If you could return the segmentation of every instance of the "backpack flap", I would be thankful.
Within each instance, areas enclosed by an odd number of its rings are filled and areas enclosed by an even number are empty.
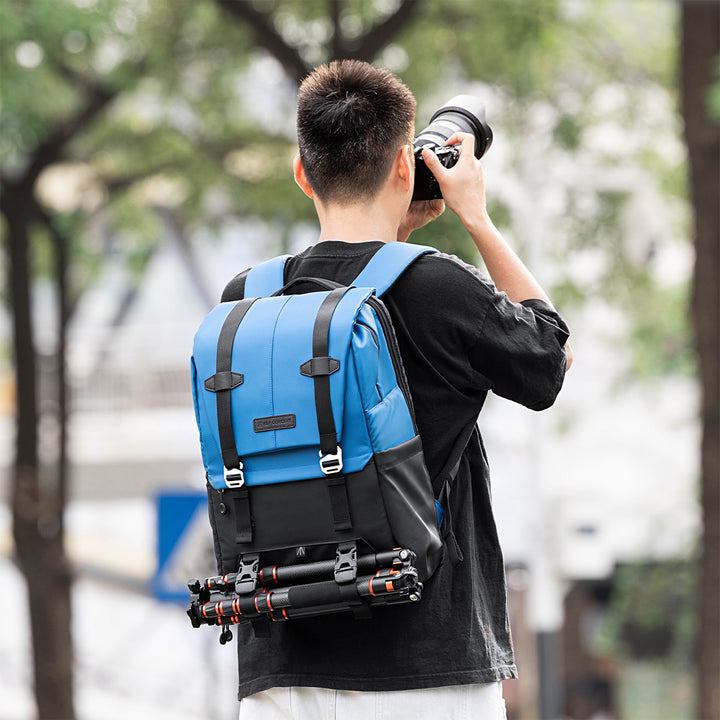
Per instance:
[[[314,378],[300,371],[313,357],[313,330],[319,309],[329,292],[316,293],[265,298],[254,301],[238,326],[232,344],[231,374],[218,373],[218,344],[223,326],[234,308],[245,301],[222,303],[209,314],[196,334],[193,354],[194,394],[203,458],[209,481],[217,490],[226,487],[218,417],[218,395],[228,393],[235,445],[247,486],[322,477],[319,454],[319,436]],[[332,315],[329,336],[329,357],[337,361],[337,366],[328,377],[333,420],[338,439],[343,444],[345,473],[360,470],[373,454],[365,428],[344,427],[344,417],[357,411],[361,413],[359,393],[345,393],[348,378],[355,382],[354,360],[350,351],[355,320],[370,291],[366,289],[350,289],[343,294]],[[359,408],[346,407],[355,402]]]

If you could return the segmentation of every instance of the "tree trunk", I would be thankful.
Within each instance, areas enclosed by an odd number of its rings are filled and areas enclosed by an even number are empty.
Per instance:
[[[696,253],[692,309],[700,376],[702,433],[701,456],[701,498],[703,522],[699,603],[697,718],[701,720],[720,717],[720,558],[720,393],[718,373],[720,362],[720,212],[718,205],[720,194],[720,124],[709,117],[707,101],[720,48],[720,4],[686,0],[682,5],[682,105],[689,156],[691,197],[693,205]]]
[[[70,629],[70,573],[64,553],[61,519],[62,508],[55,497],[43,496],[39,479],[37,371],[33,339],[30,294],[30,259],[28,226],[36,215],[31,183],[13,184],[5,181],[0,206],[6,220],[9,261],[7,265],[13,315],[13,341],[16,375],[16,443],[12,488],[13,531],[18,561],[26,580],[30,607],[35,687],[39,720],[70,720],[74,718],[72,676],[72,639]]]
[[[67,367],[67,330],[71,313],[71,304],[68,285],[69,253],[69,241],[66,235],[58,229],[52,218],[41,210],[40,217],[49,231],[54,251],[54,265],[57,306],[58,337],[55,359],[56,394],[55,398],[56,404],[54,411],[57,417],[58,429],[56,479],[56,488],[60,533],[64,536],[64,509],[67,503],[69,475],[68,442],[68,425],[70,400]]]

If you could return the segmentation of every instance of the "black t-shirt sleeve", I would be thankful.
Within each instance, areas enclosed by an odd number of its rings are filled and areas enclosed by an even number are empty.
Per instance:
[[[541,300],[527,300],[521,303],[512,302],[475,268],[453,256],[441,255],[421,257],[411,268],[406,282],[405,276],[400,278],[395,296],[411,326],[411,331],[426,358],[453,387],[466,396],[489,391],[535,410],[544,409],[552,405],[564,379],[566,360],[564,346],[569,336],[567,325],[553,308]]]
[[[406,325],[406,336],[413,338],[412,346],[403,349],[417,362],[435,371],[426,373],[431,384],[442,379],[465,397],[481,396],[490,389],[496,394],[535,410],[545,409],[552,404],[563,383],[566,362],[564,346],[569,334],[566,324],[554,309],[541,300],[527,300],[519,304],[512,302],[475,268],[452,256],[439,254],[420,257],[398,281],[385,299],[397,307],[394,322]],[[222,302],[243,299],[247,269],[234,277],[222,292]],[[357,267],[352,267],[348,277],[357,275]]]
[[[542,300],[534,299],[516,303],[511,302],[504,293],[494,292],[484,317],[476,340],[470,350],[470,362],[474,369],[490,382],[490,388],[495,394],[519,403],[533,410],[542,410],[551,406],[562,386],[566,367],[566,357],[564,346],[569,336],[567,325],[553,308]]]

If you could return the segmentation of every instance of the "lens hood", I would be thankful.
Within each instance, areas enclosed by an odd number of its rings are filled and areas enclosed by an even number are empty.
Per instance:
[[[470,95],[457,95],[449,100],[432,115],[429,125],[418,134],[414,143],[416,162],[416,170],[413,200],[433,199],[442,197],[437,181],[427,168],[422,158],[422,151],[425,147],[437,153],[438,148],[445,146],[447,140],[457,132],[467,132],[475,137],[474,153],[477,158],[481,158],[487,151],[492,143],[493,133],[486,121],[485,106],[478,97]],[[447,167],[451,167],[458,161],[457,155],[442,163]]]

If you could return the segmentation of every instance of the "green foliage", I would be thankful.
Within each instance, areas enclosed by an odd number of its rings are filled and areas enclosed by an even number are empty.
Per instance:
[[[716,65],[716,69],[714,74],[715,80],[708,92],[707,104],[709,117],[713,119],[714,122],[720,124],[720,58],[718,58]]]
[[[688,176],[687,169],[684,163],[673,162],[651,150],[645,150],[638,159],[639,164],[649,172],[657,183],[660,194],[668,198],[673,198],[683,201],[688,197]],[[677,232],[682,232],[684,236],[689,236],[687,226],[677,227]]]
[[[98,38],[103,35],[107,16],[99,10],[81,10],[71,4],[40,0],[30,3],[19,0],[11,0],[0,5],[0,25],[2,32],[0,55],[3,72],[2,93],[3,131],[0,135],[0,155],[3,165],[18,161],[50,132],[57,120],[73,109],[76,101],[76,89],[64,81],[59,63],[69,54],[62,47],[63,38],[77,38],[75,47],[86,46],[79,54],[90,55],[91,33]]]
[[[538,82],[549,62],[553,62],[553,47],[556,40],[557,0],[539,0],[535,2],[525,2],[518,0],[489,0],[485,2],[470,0],[450,0],[442,3],[430,2],[423,4],[421,18],[402,35],[401,42],[410,60],[405,67],[399,68],[404,79],[411,88],[437,90],[442,84],[455,79],[459,71],[473,79],[502,84],[523,95],[538,89]]]
[[[554,138],[558,145],[568,151],[574,151],[578,149],[581,140],[582,128],[577,118],[573,117],[572,115],[564,114],[560,118],[555,126],[553,133]]]
[[[158,205],[171,209],[186,227],[219,227],[228,217],[261,217],[289,232],[294,223],[315,219],[313,207],[292,181],[291,160],[296,150],[293,135],[258,114],[256,104],[265,100],[249,87],[248,69],[266,57],[251,29],[212,0],[87,0],[66,2],[9,0],[0,7],[3,131],[0,135],[0,161],[5,169],[20,168],[34,150],[82,106],[93,86],[115,94],[113,102],[65,148],[64,156],[89,166],[106,208],[80,198],[76,208],[51,208],[55,221],[70,228],[77,283],[87,282],[98,269],[107,250],[89,224],[100,212],[130,266],[138,275],[164,231],[154,212]],[[667,111],[653,106],[653,89],[670,88],[675,79],[677,10],[672,3],[606,0],[567,3],[556,0],[427,0],[419,2],[414,18],[379,53],[376,60],[396,71],[418,96],[421,123],[427,106],[479,80],[494,100],[496,137],[510,149],[502,171],[522,187],[527,181],[529,138],[538,136],[538,161],[548,165],[583,162],[599,176],[627,166],[641,168],[664,197],[684,201],[687,192],[684,168],[665,148]],[[620,234],[621,215],[630,194],[629,188],[554,178],[565,195],[565,206],[550,217],[544,254],[559,268],[551,295],[560,307],[598,296],[622,306],[632,320],[631,341],[639,374],[688,372],[691,367],[686,316],[687,282],[661,288],[652,278],[652,266],[637,267],[628,262]],[[333,25],[327,0],[253,0],[252,6],[270,17],[270,27],[310,65],[331,59]],[[346,0],[339,5],[341,29],[349,44],[393,13],[398,5],[384,0]],[[448,210],[440,219],[413,234],[413,241],[429,243],[477,263],[477,251],[457,219]],[[523,249],[527,224],[510,198],[491,193],[490,215]],[[598,147],[588,141],[593,132],[609,127],[617,128],[620,140]],[[596,259],[597,270],[588,278],[576,277],[572,260],[585,256]],[[208,199],[220,195],[228,200],[221,214],[208,213]],[[289,114],[292,110],[292,80],[285,78]],[[717,88],[709,94],[709,107],[719,106]],[[547,117],[540,125],[534,119],[540,107]],[[682,219],[675,221],[678,235],[686,232]]]
[[[621,565],[615,576],[610,605],[604,628],[604,640],[616,651],[626,657],[647,658],[669,657],[681,662],[692,662],[696,629],[697,563],[693,560]]]
[[[653,283],[645,275],[639,277],[632,286],[633,322],[631,333],[631,344],[634,360],[634,372],[637,376],[646,377],[658,374],[668,374],[691,375],[696,371],[694,350],[689,331],[688,310],[688,283],[666,288],[660,287]]]
[[[697,720],[697,715],[694,709],[696,694],[696,680],[693,663],[689,662],[682,663],[662,660],[656,661],[641,661],[635,660],[622,662],[618,670],[619,686],[617,690],[619,716],[626,720],[642,720],[666,718],[674,720]]]
[[[182,204],[182,212],[187,218],[201,217],[204,193],[216,186],[227,186],[238,196],[244,183],[224,171],[225,156],[253,136],[253,127],[238,100],[238,90],[250,56],[249,31],[236,23],[228,23],[214,3],[183,0],[155,0],[151,3],[104,0],[65,2],[11,0],[0,7],[3,131],[0,135],[0,162],[6,172],[22,171],[40,147],[86,108],[94,92],[110,93],[112,101],[94,123],[81,125],[71,142],[63,147],[62,156],[89,166],[98,191],[104,194],[109,210],[102,215],[111,223],[109,231],[120,238],[115,246],[125,253],[129,268],[140,278],[146,259],[164,235],[153,209],[154,204]],[[49,207],[55,224],[72,226],[74,278],[88,282],[99,268],[107,248],[85,231],[90,214],[98,214],[96,202],[91,208],[79,194],[76,208]],[[254,132],[261,141],[267,134]]]
[[[571,274],[564,274],[552,290],[553,300],[561,307],[583,304],[593,297],[605,298],[621,307],[629,322],[629,344],[633,360],[631,371],[634,377],[648,378],[659,375],[692,375],[696,368],[689,319],[689,279],[680,275],[675,282],[658,282],[654,276],[655,260],[652,245],[648,249],[648,255],[640,266],[629,262],[621,231],[621,216],[630,197],[624,192],[603,192],[596,195],[598,204],[591,216],[573,212],[571,203],[580,201],[579,197],[570,196],[570,216],[562,226],[562,232],[568,239],[566,247],[557,247],[554,261],[560,268],[567,254],[576,258],[586,255],[594,261],[596,272],[590,277],[583,277],[580,282]],[[676,184],[666,191],[667,197],[680,191]]]

